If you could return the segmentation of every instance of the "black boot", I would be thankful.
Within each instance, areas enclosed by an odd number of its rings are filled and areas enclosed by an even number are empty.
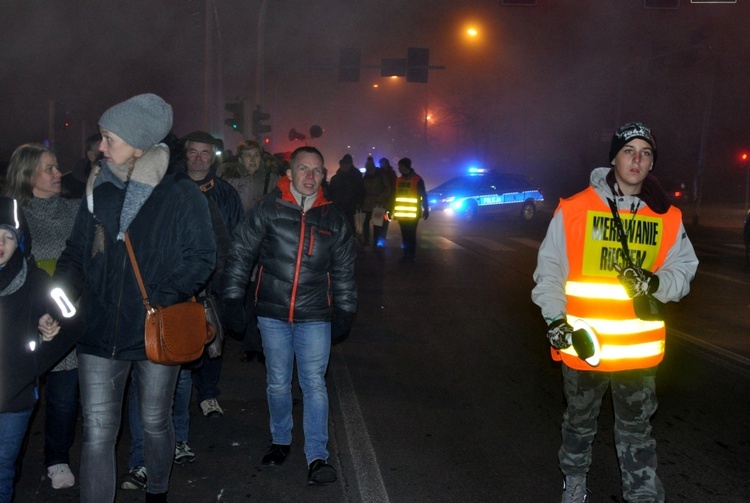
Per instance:
[[[162,493],[154,494],[146,492],[146,503],[167,503],[167,493]]]

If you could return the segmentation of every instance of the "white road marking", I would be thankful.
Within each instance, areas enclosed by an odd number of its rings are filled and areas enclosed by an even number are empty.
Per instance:
[[[525,246],[527,246],[535,249],[539,249],[541,242],[539,241],[526,238],[509,238],[509,239]]]
[[[463,247],[456,243],[448,239],[441,236],[431,236],[422,238],[424,239],[440,249],[463,249]]]
[[[506,245],[497,242],[486,238],[480,237],[468,237],[467,239],[493,251],[503,251],[510,252],[515,251],[515,249]]]
[[[375,452],[371,442],[351,380],[343,351],[340,345],[332,347],[332,355],[336,357],[331,368],[339,401],[354,471],[361,501],[367,503],[389,503],[389,498],[384,484]]]

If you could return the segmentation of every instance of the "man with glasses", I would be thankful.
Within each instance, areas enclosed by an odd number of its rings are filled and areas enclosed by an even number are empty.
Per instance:
[[[325,378],[332,342],[348,331],[356,311],[357,295],[354,277],[354,236],[342,211],[328,200],[321,187],[324,176],[324,158],[315,147],[305,146],[293,151],[290,160],[290,167],[270,195],[262,200],[246,214],[234,232],[224,275],[225,325],[239,333],[245,326],[244,297],[254,266],[258,264],[255,294],[256,311],[266,359],[267,375],[267,396],[269,405],[272,446],[261,461],[265,465],[282,465],[289,453],[293,428],[291,383],[295,359],[299,382],[303,395],[303,415],[304,447],[308,468],[308,485],[331,483],[337,479],[336,469],[328,464],[328,396]]]
[[[227,252],[228,238],[242,217],[243,211],[239,195],[230,185],[216,176],[216,153],[220,142],[207,132],[197,131],[185,136],[186,171],[189,177],[197,183],[209,200],[209,206],[212,211],[212,220],[217,238],[217,248],[219,255],[217,259],[217,270],[212,278],[213,285],[209,285],[209,289],[215,289],[222,271],[223,255]],[[197,393],[196,399],[205,417],[217,417],[224,414],[217,400],[219,392],[217,387],[221,365],[221,356],[210,358],[204,353],[202,366],[192,372],[193,383]],[[221,294],[217,291],[210,293]]]

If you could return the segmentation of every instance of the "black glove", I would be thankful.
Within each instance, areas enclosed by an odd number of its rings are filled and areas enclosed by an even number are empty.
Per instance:
[[[226,328],[235,334],[235,338],[243,339],[246,322],[246,317],[243,299],[236,298],[234,299],[225,299],[223,304],[222,315],[222,322],[225,328]]]
[[[429,209],[426,209],[423,213],[423,219],[426,220],[428,219],[429,215]]]
[[[632,265],[623,268],[615,263],[615,268],[618,272],[618,278],[625,290],[628,296],[631,298],[652,294],[658,289],[659,284],[659,280],[657,276],[648,271]]]
[[[348,312],[341,309],[336,309],[331,325],[331,339],[333,343],[344,339],[349,331],[354,319],[354,313]]]
[[[573,327],[563,318],[553,322],[548,326],[547,337],[551,346],[558,350],[570,347],[572,342]]]

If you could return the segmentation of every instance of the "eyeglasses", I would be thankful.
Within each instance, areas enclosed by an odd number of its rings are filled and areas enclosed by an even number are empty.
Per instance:
[[[213,152],[207,151],[200,151],[192,149],[190,149],[187,153],[188,156],[200,156],[205,158],[209,158],[213,156]]]

